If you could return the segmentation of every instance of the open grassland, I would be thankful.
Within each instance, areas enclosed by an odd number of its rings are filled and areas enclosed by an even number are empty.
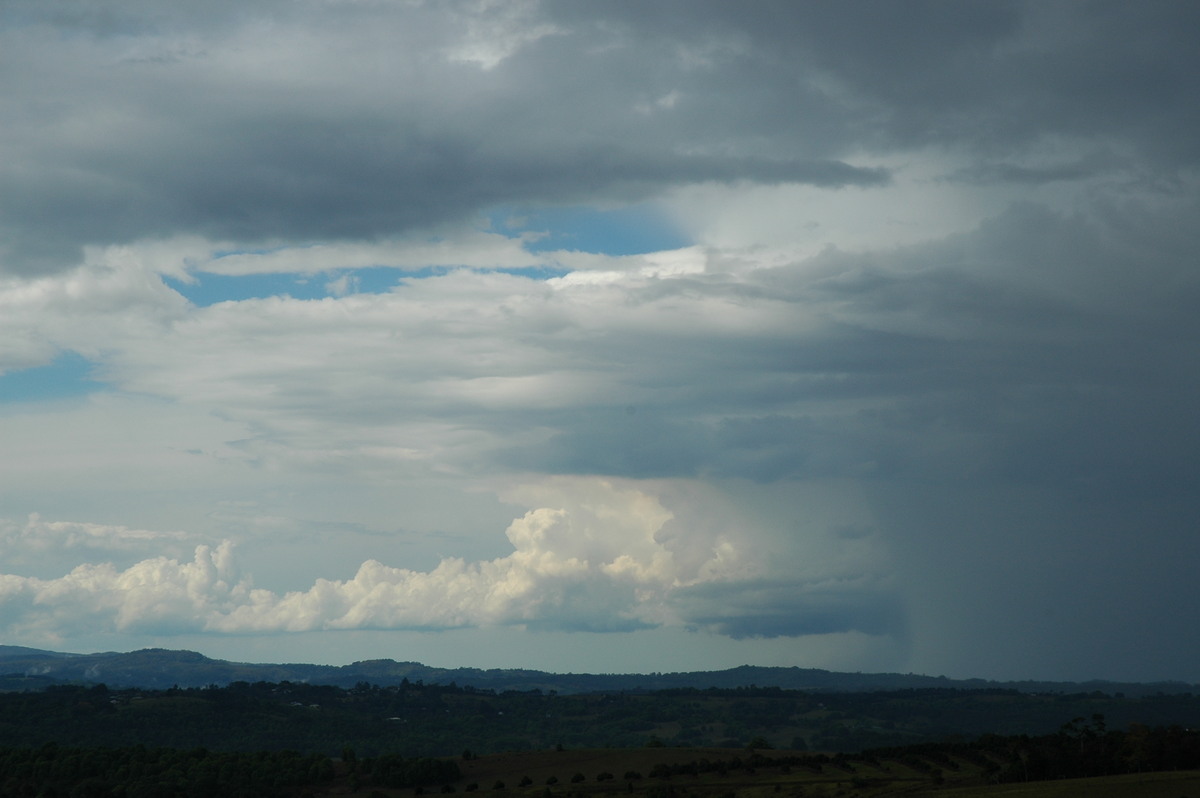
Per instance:
[[[1200,794],[1200,771],[1191,770],[1140,774],[1129,774],[1107,777],[1073,779],[980,787],[951,788],[929,793],[945,798],[1197,798]]]
[[[940,796],[966,798],[1064,798],[1071,795],[1104,798],[1200,798],[1200,770],[1177,770],[1097,777],[1023,780],[1003,752],[957,747],[951,752],[935,746],[851,755],[830,755],[791,751],[754,752],[745,749],[675,748],[546,750],[449,759],[407,759],[396,754],[360,759],[347,749],[347,757],[335,761],[322,755],[291,752],[213,752],[202,749],[75,749],[49,745],[36,749],[0,749],[0,796],[76,795],[97,798],[210,798],[216,795],[244,798],[314,798],[355,795],[367,798],[415,798],[469,794],[463,798],[823,798],[873,798],[885,796]]]
[[[619,798],[630,795],[651,798],[873,798],[885,796],[939,796],[943,798],[1065,798],[1081,796],[1100,798],[1200,798],[1200,771],[1180,771],[1010,784],[993,784],[996,771],[983,763],[954,757],[938,762],[911,758],[881,758],[869,762],[836,760],[817,766],[771,765],[703,771],[705,764],[748,760],[746,750],[704,748],[688,749],[652,748],[524,752],[487,756],[461,763],[463,777],[451,785],[423,790],[426,795],[469,792],[490,798]],[[413,796],[421,792],[406,790],[364,790],[368,795]],[[804,756],[806,752],[768,751],[770,758]],[[695,773],[685,772],[696,762]],[[330,792],[341,793],[341,784]]]
[[[1200,768],[1200,732],[1191,720],[1200,706],[1199,696],[1154,697],[1136,701],[1098,696],[1031,696],[992,690],[965,694],[944,690],[860,695],[810,695],[763,688],[642,694],[560,696],[540,693],[486,693],[453,686],[403,685],[392,689],[363,685],[350,689],[289,683],[236,683],[226,688],[109,691],[105,686],[57,686],[39,692],[0,694],[0,795],[76,794],[107,798],[207,798],[217,795],[275,798],[333,795],[408,798],[472,794],[463,798],[865,798],[890,795],[1096,795],[1200,798],[1194,769]],[[1152,726],[1137,720],[1115,726],[1102,712],[1061,716],[1056,731],[1029,734],[1048,725],[1052,714],[1113,708],[1128,717],[1169,718],[1171,723]],[[1010,733],[966,733],[991,727]]]

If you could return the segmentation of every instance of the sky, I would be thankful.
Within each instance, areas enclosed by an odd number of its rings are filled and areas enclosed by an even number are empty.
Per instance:
[[[4,0],[0,23],[0,643],[75,652],[181,647],[231,661],[347,663],[367,659],[580,672],[697,671],[751,664],[1007,679],[1200,680],[1200,500],[1197,496],[1200,377],[1200,5],[1192,2],[861,2],[249,0],[207,2]]]

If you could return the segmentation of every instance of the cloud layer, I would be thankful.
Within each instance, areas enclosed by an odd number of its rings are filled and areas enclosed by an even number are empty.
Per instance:
[[[537,630],[616,632],[667,625],[701,627],[736,637],[764,637],[856,631],[885,635],[900,632],[877,574],[862,574],[874,546],[859,546],[840,566],[826,557],[819,580],[797,579],[774,566],[756,536],[699,528],[665,509],[658,499],[634,487],[603,481],[560,479],[547,484],[515,488],[515,496],[557,498],[560,508],[541,507],[513,521],[505,532],[513,551],[506,556],[478,563],[450,557],[424,573],[367,560],[349,580],[319,579],[306,590],[281,593],[255,588],[236,561],[232,542],[196,546],[191,561],[158,556],[119,569],[111,563],[81,565],[57,579],[0,575],[0,599],[7,635],[50,640],[87,630],[139,634],[307,632],[317,630],[394,629],[444,630],[458,628],[517,626]],[[162,536],[130,530],[30,519],[23,529],[11,524],[7,549],[19,551],[99,539],[116,548]],[[836,584],[840,577],[855,580],[857,585]],[[816,528],[812,537],[822,539],[828,531]]]
[[[256,246],[275,241],[369,240],[461,221],[497,204],[627,201],[654,196],[669,188],[702,182],[804,183],[827,187],[886,185],[891,173],[871,160],[934,146],[974,156],[964,175],[993,182],[1074,180],[1111,171],[1132,159],[1164,176],[1195,163],[1195,59],[1184,35],[1196,12],[1183,3],[1159,2],[1135,9],[1112,3],[1060,4],[993,3],[952,10],[923,2],[892,10],[852,4],[831,9],[765,1],[749,11],[716,4],[551,4],[361,4],[329,3],[211,6],[202,14],[110,1],[96,14],[53,3],[6,3],[1,31],[6,55],[4,177],[5,268],[24,273],[62,270],[85,246],[191,234]]]
[[[641,50],[638,40],[583,19],[570,28],[543,20],[535,5],[509,15],[485,4],[415,5],[320,3],[297,7],[267,3],[257,10],[215,7],[201,16],[113,3],[100,15],[19,2],[7,8],[4,35],[11,66],[5,99],[12,121],[4,153],[5,181],[22,200],[0,206],[7,233],[6,267],[27,273],[61,269],[87,244],[120,243],[187,232],[251,245],[280,240],[360,240],[461,221],[497,203],[626,201],[643,198],[680,183],[711,181],[801,182],[824,186],[877,185],[887,181],[886,171],[845,162],[818,146],[733,146],[709,124],[696,125],[696,111],[712,122],[714,86],[703,88],[697,110],[681,118],[661,97],[704,86],[723,64],[747,57],[736,30],[692,56],[690,41],[643,64],[651,78],[635,88],[615,76],[637,74],[627,54]],[[567,58],[575,64],[569,71],[551,68]],[[580,85],[607,92],[598,98]]]
[[[0,573],[0,628],[16,643],[69,642],[103,629],[116,641],[361,630],[513,630],[683,633],[752,655],[792,640],[797,664],[845,663],[828,653],[854,636],[879,642],[862,667],[1013,677],[1194,678],[1196,609],[1187,592],[1200,551],[1190,479],[1197,469],[1198,216],[1196,7],[1186,3],[753,3],[221,3],[189,8],[120,0],[94,5],[16,0],[0,8],[0,183]]]

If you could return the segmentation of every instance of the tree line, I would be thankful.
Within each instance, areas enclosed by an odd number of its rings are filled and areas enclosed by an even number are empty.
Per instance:
[[[304,754],[292,751],[216,752],[201,748],[187,750],[138,746],[122,748],[74,748],[49,743],[36,748],[0,748],[0,788],[5,797],[134,798],[285,798],[333,781],[337,774],[332,759],[319,753]],[[375,758],[351,759],[348,772],[354,784],[393,788],[421,787],[454,782],[462,775],[456,761],[406,757],[394,753]]]
[[[538,691],[498,691],[416,682],[382,687],[361,682],[351,688],[288,682],[235,682],[225,687],[111,690],[103,685],[69,685],[28,692],[0,692],[0,746],[36,746],[49,742],[77,747],[155,745],[180,749],[313,751],[335,758],[348,747],[369,758],[402,750],[407,756],[444,757],[469,749],[478,754],[555,748],[628,748],[645,746],[742,748],[758,738],[775,749],[852,752],[915,743],[973,739],[983,734],[1034,735],[1055,732],[1065,718],[1105,714],[1111,727],[1128,729],[1129,725],[1200,727],[1200,697],[1185,695],[1127,698],[1099,694],[1033,695],[1005,690],[912,690],[871,693],[810,693],[772,688],[753,688],[561,695]]]

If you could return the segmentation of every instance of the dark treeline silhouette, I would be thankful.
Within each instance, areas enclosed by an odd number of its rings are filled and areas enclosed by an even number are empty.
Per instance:
[[[258,797],[292,796],[301,788],[328,783],[336,777],[332,759],[320,754],[301,754],[293,751],[215,752],[202,748],[187,750],[138,746],[127,748],[76,748],[47,744],[40,747],[0,749],[0,789],[4,796],[68,796],[84,798],[165,798]],[[386,755],[376,758],[351,758],[348,769],[353,783],[395,788],[414,787],[455,782],[460,776],[460,769],[454,761]]]
[[[214,796],[299,796],[338,782],[355,791],[364,786],[417,789],[440,784],[442,793],[454,792],[463,775],[455,760],[406,757],[394,752],[375,757],[360,757],[351,749],[345,749],[338,764],[322,754],[303,754],[292,751],[218,752],[203,749],[72,747],[49,744],[36,747],[0,748],[0,794],[7,796],[69,796],[83,798],[195,798]],[[749,751],[729,757],[716,756],[656,764],[648,773],[645,795],[673,795],[672,779],[757,774],[803,772],[836,778],[859,779],[867,786],[880,778],[863,775],[890,770],[898,764],[927,777],[933,785],[941,784],[946,773],[964,769],[992,783],[1021,782],[1200,768],[1200,732],[1177,727],[1134,726],[1126,731],[1110,731],[1100,714],[1087,721],[1077,718],[1053,734],[1036,736],[985,735],[971,742],[928,743],[837,754]],[[631,784],[644,776],[630,770],[622,778]],[[596,781],[615,780],[614,773],[604,771],[595,776]],[[583,783],[587,777],[578,772],[570,782]],[[518,786],[527,787],[533,783],[527,776]]]
[[[990,733],[1002,736],[1056,734],[1065,719],[1103,714],[1111,728],[1124,729],[1137,722],[1149,727],[1200,727],[1200,697],[1188,695],[1124,698],[1099,694],[1031,695],[1008,690],[909,690],[869,693],[814,694],[771,687],[561,695],[540,690],[504,691],[405,681],[398,685],[378,686],[362,682],[350,688],[287,682],[235,682],[226,687],[111,690],[104,686],[55,686],[40,691],[0,693],[0,747],[39,746],[48,742],[77,747],[148,745],[216,751],[298,750],[335,757],[348,748],[365,758],[398,752],[417,757],[449,757],[468,749],[478,754],[569,748],[707,747],[849,752],[926,742],[969,741]],[[1105,738],[1091,726],[1077,724],[1086,750],[1093,736]]]
[[[0,690],[36,689],[52,684],[90,684],[102,681],[115,688],[165,689],[175,685],[186,687],[224,686],[237,681],[325,684],[349,689],[361,681],[393,687],[405,679],[430,684],[466,684],[498,690],[554,690],[562,694],[700,688],[734,689],[746,685],[773,685],[786,690],[817,692],[866,692],[913,689],[941,689],[972,690],[1004,687],[1026,693],[1076,693],[1100,690],[1110,694],[1121,693],[1132,697],[1200,691],[1200,685],[1178,682],[1136,683],[1100,682],[997,682],[978,679],[959,680],[908,673],[841,673],[809,668],[741,666],[721,671],[631,674],[559,674],[523,669],[436,668],[413,662],[398,662],[386,659],[362,661],[343,666],[303,664],[249,664],[210,659],[196,652],[160,649],[73,655],[0,644]]]
[[[209,798],[213,796],[285,796],[294,794],[297,787],[329,781],[334,775],[332,761],[320,755],[303,755],[293,752],[212,752],[204,749],[184,750],[137,747],[127,748],[71,748],[48,744],[35,749],[0,749],[0,788],[6,796],[38,796],[42,795],[99,796],[122,795],[129,798],[171,798],[178,796]]]
[[[1108,731],[1102,715],[1095,715],[1089,723],[1080,717],[1063,726],[1058,733],[1038,736],[1013,736],[985,735],[971,742],[926,743],[839,754],[778,754],[754,752],[729,758],[704,758],[655,766],[648,775],[652,778],[664,779],[713,773],[753,772],[769,768],[800,768],[816,774],[833,770],[854,774],[856,765],[869,764],[878,768],[883,761],[895,761],[936,778],[941,770],[958,770],[960,761],[971,763],[990,775],[991,782],[1003,783],[1091,777],[1158,771],[1200,769],[1200,731],[1175,726],[1150,728],[1136,723],[1127,731]]]

